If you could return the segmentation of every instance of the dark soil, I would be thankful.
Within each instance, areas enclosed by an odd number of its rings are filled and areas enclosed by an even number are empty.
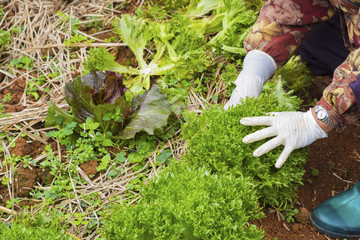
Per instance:
[[[254,223],[264,229],[267,237],[272,240],[276,237],[280,240],[305,240],[303,239],[323,240],[330,239],[318,233],[309,223],[309,217],[314,208],[325,200],[338,193],[347,189],[360,180],[360,127],[354,124],[341,132],[334,131],[329,134],[328,138],[319,140],[314,143],[310,146],[311,156],[305,167],[306,171],[303,181],[304,185],[299,187],[298,194],[298,202],[297,207],[300,211],[295,217],[295,222],[290,224],[282,220],[273,209],[264,209],[266,217]],[[24,168],[23,164],[20,164],[17,169],[15,177],[14,197],[29,197],[30,190],[39,184],[45,184],[52,180],[48,171],[38,167]],[[6,112],[19,111],[23,109],[21,105],[20,100],[24,92],[25,85],[25,81],[21,79],[16,79],[12,85],[7,88],[0,91],[0,101],[9,91],[12,95],[11,101],[5,105]],[[26,138],[18,138],[16,141],[16,147],[11,150],[11,154],[18,156],[30,155],[32,158],[40,155],[45,146],[43,144],[35,142],[28,143]],[[329,78],[317,77],[315,83],[310,88],[310,98],[316,97],[319,100],[323,89],[332,80]],[[81,164],[81,169],[89,176],[96,175],[96,169],[98,162],[95,160]],[[0,185],[0,205],[4,206],[9,198],[9,192],[6,186]],[[122,58],[121,54],[117,53],[117,57]]]
[[[82,163],[80,167],[81,167],[81,168],[88,177],[92,176],[90,175],[95,176],[97,173],[96,167],[97,168],[99,164],[97,160],[93,160],[86,162]]]
[[[8,87],[1,90],[0,91],[0,103],[5,106],[4,107],[4,111],[5,113],[14,112],[18,112],[23,111],[24,107],[21,103],[21,99],[24,93],[25,87],[26,87],[26,83],[25,79],[19,78],[14,78],[12,84]],[[9,96],[10,94],[11,98],[6,99],[5,95],[6,96]]]
[[[311,213],[315,207],[334,195],[347,189],[360,180],[360,155],[358,156],[355,151],[360,152],[360,126],[351,125],[341,133],[334,131],[329,134],[328,138],[319,140],[310,145],[311,156],[305,167],[306,173],[304,176],[304,185],[299,187],[298,194],[298,204],[299,212],[295,217],[295,223],[290,224],[284,221],[279,219],[276,212],[266,209],[265,212],[267,217],[258,221],[257,224],[261,226],[265,231],[266,235],[270,240],[276,237],[280,240],[311,240],[322,240],[331,239],[320,234],[310,225],[309,218]],[[318,175],[315,174],[318,170]]]

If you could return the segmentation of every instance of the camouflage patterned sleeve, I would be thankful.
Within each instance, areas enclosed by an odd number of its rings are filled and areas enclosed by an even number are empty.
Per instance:
[[[317,102],[317,105],[321,105],[327,109],[333,122],[337,126],[336,129],[340,131],[344,129],[348,125],[354,122],[360,118],[360,114],[358,109],[356,106],[356,98],[353,92],[349,86],[350,82],[356,81],[357,75],[360,75],[360,49],[351,52],[345,62],[339,66],[337,68],[334,73],[332,83],[328,86],[327,86],[323,92],[323,96],[320,101]]]
[[[273,57],[279,68],[284,63],[285,63],[295,51],[302,43],[306,36],[316,24],[325,21],[334,15],[336,10],[335,8],[331,6],[328,0],[269,0],[262,8],[258,19],[244,42],[245,49],[248,51],[255,49],[265,52]]]
[[[279,67],[287,61],[290,57],[303,42],[308,33],[319,23],[325,21],[333,16],[337,10],[334,6],[339,7],[340,1],[330,0],[268,0],[262,8],[258,19],[244,42],[246,51],[257,49],[263,51],[272,56]],[[322,99],[316,103],[321,105],[327,109],[333,122],[337,125],[337,130],[342,130],[348,125],[360,118],[360,114],[355,104],[357,100],[348,84],[356,80],[356,76],[360,73],[360,50],[356,50],[351,52],[345,62],[338,67],[334,73],[333,82],[324,90]],[[357,29],[354,24],[349,24],[352,26],[346,26],[351,33]],[[329,2],[332,2],[332,6]]]

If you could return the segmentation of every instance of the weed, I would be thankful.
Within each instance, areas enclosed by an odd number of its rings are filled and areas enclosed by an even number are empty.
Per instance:
[[[20,69],[26,69],[30,70],[32,68],[33,64],[32,62],[32,58],[27,56],[23,56],[19,59],[15,59],[11,60],[10,65],[10,67],[14,67]]]
[[[0,30],[0,48],[4,46],[5,46],[5,47],[9,45],[11,41],[11,33],[7,31],[3,30]]]
[[[10,103],[10,102],[12,98],[12,94],[10,92],[5,95],[4,96],[2,101],[4,102],[2,103]]]
[[[313,167],[311,167],[311,175],[314,176],[318,176],[319,174],[319,170]]]
[[[76,43],[91,43],[95,41],[96,40],[90,39],[88,41],[88,38],[86,36],[77,34],[72,36],[71,37],[71,38],[64,41],[64,44],[68,45],[66,46],[71,46],[71,44]]]
[[[57,11],[57,14],[59,18],[59,26],[64,25],[64,26],[68,26],[70,21],[70,28],[71,34],[72,36],[76,35],[77,32],[79,28],[81,23],[79,19],[77,18],[71,18],[73,17],[69,14],[64,13],[59,11]]]

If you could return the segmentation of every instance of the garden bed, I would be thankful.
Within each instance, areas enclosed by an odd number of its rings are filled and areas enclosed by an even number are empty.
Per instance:
[[[57,209],[64,214],[59,219],[69,218],[71,223],[67,232],[83,239],[95,239],[99,237],[100,220],[102,210],[122,198],[131,203],[136,203],[140,197],[138,193],[140,183],[147,183],[149,179],[157,176],[159,170],[165,167],[165,162],[171,158],[178,159],[186,152],[186,144],[179,136],[179,128],[175,129],[170,138],[165,143],[154,139],[154,147],[141,164],[136,164],[137,168],[127,161],[123,162],[118,149],[107,147],[105,151],[112,152],[119,157],[121,163],[113,168],[108,167],[101,169],[102,161],[91,159],[80,164],[76,171],[81,181],[71,179],[70,184],[73,191],[71,197],[62,196],[58,199],[55,193],[47,191],[54,180],[51,166],[43,167],[32,163],[40,163],[54,152],[58,153],[60,163],[67,162],[67,149],[56,139],[47,134],[56,128],[44,126],[49,100],[64,110],[70,109],[64,99],[63,87],[65,83],[73,80],[83,71],[82,64],[88,57],[87,50],[96,46],[106,47],[119,64],[127,64],[135,68],[138,64],[129,47],[123,44],[112,30],[109,23],[117,16],[121,16],[126,13],[133,13],[139,8],[144,6],[145,1],[96,1],[75,1],[71,3],[47,1],[4,1],[0,2],[7,19],[0,28],[11,31],[14,38],[9,48],[1,54],[0,63],[5,66],[0,68],[0,102],[3,107],[0,111],[1,156],[2,164],[1,171],[3,184],[0,185],[0,205],[18,212],[37,213],[45,208],[49,211]],[[270,239],[331,239],[316,232],[309,222],[310,213],[319,204],[330,197],[350,187],[360,179],[360,127],[354,124],[340,133],[332,131],[327,139],[318,140],[310,146],[310,157],[305,166],[306,172],[297,193],[298,198],[294,205],[298,212],[291,223],[285,221],[283,213],[268,207],[264,207],[265,218],[250,222],[265,230],[265,235]],[[201,82],[202,77],[189,90],[187,101],[189,110],[199,113],[212,104],[225,104],[230,94],[229,87],[220,76],[223,70],[222,66],[216,69],[214,82]],[[332,80],[328,77],[317,77],[310,89],[304,103],[321,98],[322,90]],[[62,42],[67,39],[71,39],[74,25],[79,34],[95,41],[91,42],[72,42],[72,48]],[[11,217],[5,213],[0,216],[3,222],[11,223]],[[220,66],[227,61],[219,55],[214,61]],[[10,163],[6,161],[4,156],[20,158]],[[110,171],[115,171],[117,175],[109,175]],[[98,202],[90,203],[91,199],[98,199]],[[310,108],[303,103],[302,109]],[[157,160],[161,159],[162,164],[156,164]],[[136,149],[136,143],[132,143],[132,148]],[[55,201],[48,202],[53,196]],[[128,148],[119,150],[130,151]]]

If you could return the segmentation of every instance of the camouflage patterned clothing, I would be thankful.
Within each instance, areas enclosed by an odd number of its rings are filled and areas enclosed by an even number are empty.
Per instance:
[[[360,74],[360,0],[269,0],[262,8],[258,19],[244,43],[246,51],[255,49],[263,51],[273,57],[278,67],[285,63],[303,42],[310,31],[318,24],[329,19],[339,10],[345,46],[351,51],[346,60],[335,70],[332,83],[324,90],[322,99],[316,104],[321,105],[327,109],[338,130],[342,130],[346,125],[350,124],[360,118],[360,113],[356,106],[357,98],[360,110],[360,96],[357,95],[360,92],[360,79],[355,78]],[[358,87],[355,92],[354,86]]]

